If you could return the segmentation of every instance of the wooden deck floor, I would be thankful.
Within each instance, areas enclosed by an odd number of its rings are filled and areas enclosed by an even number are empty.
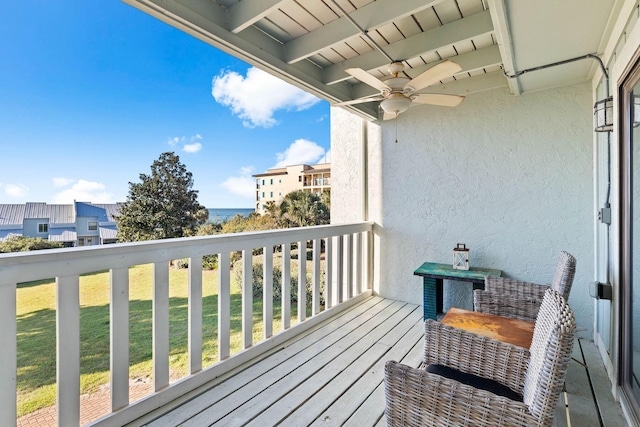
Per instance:
[[[160,410],[132,424],[136,426],[160,427],[169,426],[294,426],[376,426],[385,424],[384,413],[383,367],[385,362],[392,359],[414,366],[420,365],[423,349],[422,307],[372,296],[361,304],[334,317],[261,358],[237,369],[232,373],[207,385],[208,389],[170,410]],[[592,343],[579,341],[569,374],[567,385],[571,421],[568,424],[564,402],[559,402],[557,417],[557,426],[625,426],[619,406],[613,400],[610,393],[602,395],[600,405],[605,407],[598,410],[588,382],[587,364],[592,382],[607,381],[597,388],[601,391],[610,387],[603,370],[591,373],[598,365],[597,353]]]

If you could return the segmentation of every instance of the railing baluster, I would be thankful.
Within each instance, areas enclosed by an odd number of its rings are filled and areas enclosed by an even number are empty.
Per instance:
[[[129,275],[128,268],[117,268],[110,271],[110,345],[111,349],[110,368],[111,412],[115,411],[129,405]]]
[[[243,345],[243,349],[251,347],[253,340],[252,341],[253,327],[253,315],[252,304],[253,300],[252,275],[253,271],[252,266],[252,249],[244,249],[242,252],[242,258],[243,262],[242,273],[243,278],[242,283],[242,323]]]
[[[325,293],[326,291],[325,300],[326,308],[331,308],[334,304],[333,300],[335,293],[333,287],[333,277],[332,272],[333,256],[332,258],[333,252],[332,250],[333,246],[333,237],[329,237],[325,239]]]
[[[192,374],[202,369],[202,274],[202,256],[197,256],[189,259],[189,275],[188,308],[188,352],[190,373]]]
[[[16,426],[17,402],[16,390],[17,384],[16,378],[17,374],[17,338],[16,283],[9,284],[3,283],[0,286],[0,323],[2,326],[0,329],[0,341],[2,344],[2,351],[0,351],[0,383],[0,425],[7,426]]]
[[[313,276],[312,307],[312,314],[313,316],[317,315],[320,311],[320,259],[321,239],[313,239],[313,250],[312,254],[313,260]]]
[[[354,295],[359,295],[363,290],[363,282],[362,284],[363,276],[363,258],[362,233],[356,233],[354,237],[354,245],[355,267],[354,291]]]
[[[349,234],[345,236],[345,249],[346,267],[345,269],[346,283],[345,283],[347,299],[351,299],[354,295],[353,294],[353,234]]]
[[[364,289],[368,290],[372,288],[372,281],[373,269],[372,260],[373,236],[371,232],[364,232],[363,255],[364,263],[363,272],[364,276],[363,281],[364,285]]]
[[[298,311],[298,322],[303,322],[306,318],[306,240],[304,241],[299,241],[298,244],[298,305],[297,303]]]
[[[153,297],[153,312],[152,316],[153,320],[153,376],[154,390],[157,391],[169,385],[169,274],[167,262],[156,262],[154,266]]]
[[[290,242],[282,245],[282,303],[281,312],[282,310],[282,318],[283,330],[290,328],[291,310],[291,282],[290,271],[291,265]]]
[[[269,245],[263,248],[263,282],[264,286],[263,293],[263,338],[266,339],[273,335],[273,246]]]
[[[336,263],[336,291],[337,304],[344,302],[344,289],[343,285],[344,281],[344,236],[337,236],[337,252],[335,257]]]
[[[79,425],[80,419],[80,316],[79,293],[79,275],[56,277],[57,302],[56,300],[57,350],[57,424],[62,427]]]
[[[230,253],[218,253],[218,343],[219,360],[224,360],[230,356]]]

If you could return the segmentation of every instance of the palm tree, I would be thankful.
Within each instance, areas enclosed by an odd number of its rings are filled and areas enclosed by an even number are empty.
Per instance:
[[[284,228],[299,227],[328,224],[330,219],[330,214],[329,209],[322,201],[319,195],[303,190],[299,190],[294,192],[287,194],[279,204],[274,208],[270,207],[269,212],[273,211],[277,225]]]

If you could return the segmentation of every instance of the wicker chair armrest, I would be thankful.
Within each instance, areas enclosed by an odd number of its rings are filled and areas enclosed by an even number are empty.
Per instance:
[[[486,276],[485,279],[485,290],[491,292],[502,295],[509,295],[525,299],[538,299],[542,301],[545,292],[549,287],[549,285],[543,285],[519,280],[501,277]]]
[[[496,381],[510,388],[518,393],[522,394],[526,372],[530,355],[529,350],[521,347],[495,340],[443,324],[434,320],[428,319],[425,323],[425,351],[423,360],[425,365],[436,364],[447,366],[454,369]]]
[[[521,298],[509,295],[503,295],[490,291],[474,290],[474,307],[475,311],[507,317],[517,318],[528,321],[535,322],[541,304],[541,300],[529,298]]]
[[[400,364],[394,361],[388,361],[385,366],[385,395],[386,399],[385,412],[387,426],[397,427],[430,426],[440,427],[459,426],[524,426],[537,425],[525,404],[475,388],[441,376]]]

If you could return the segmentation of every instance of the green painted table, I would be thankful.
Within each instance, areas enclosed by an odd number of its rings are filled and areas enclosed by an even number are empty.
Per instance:
[[[450,280],[472,282],[474,289],[484,289],[484,280],[486,276],[501,276],[502,270],[472,267],[468,270],[454,270],[451,264],[444,264],[425,262],[419,268],[414,271],[414,275],[423,276],[423,295],[424,299],[423,312],[423,316],[425,320],[429,318],[436,319],[437,313],[442,313],[442,292],[443,280]]]

